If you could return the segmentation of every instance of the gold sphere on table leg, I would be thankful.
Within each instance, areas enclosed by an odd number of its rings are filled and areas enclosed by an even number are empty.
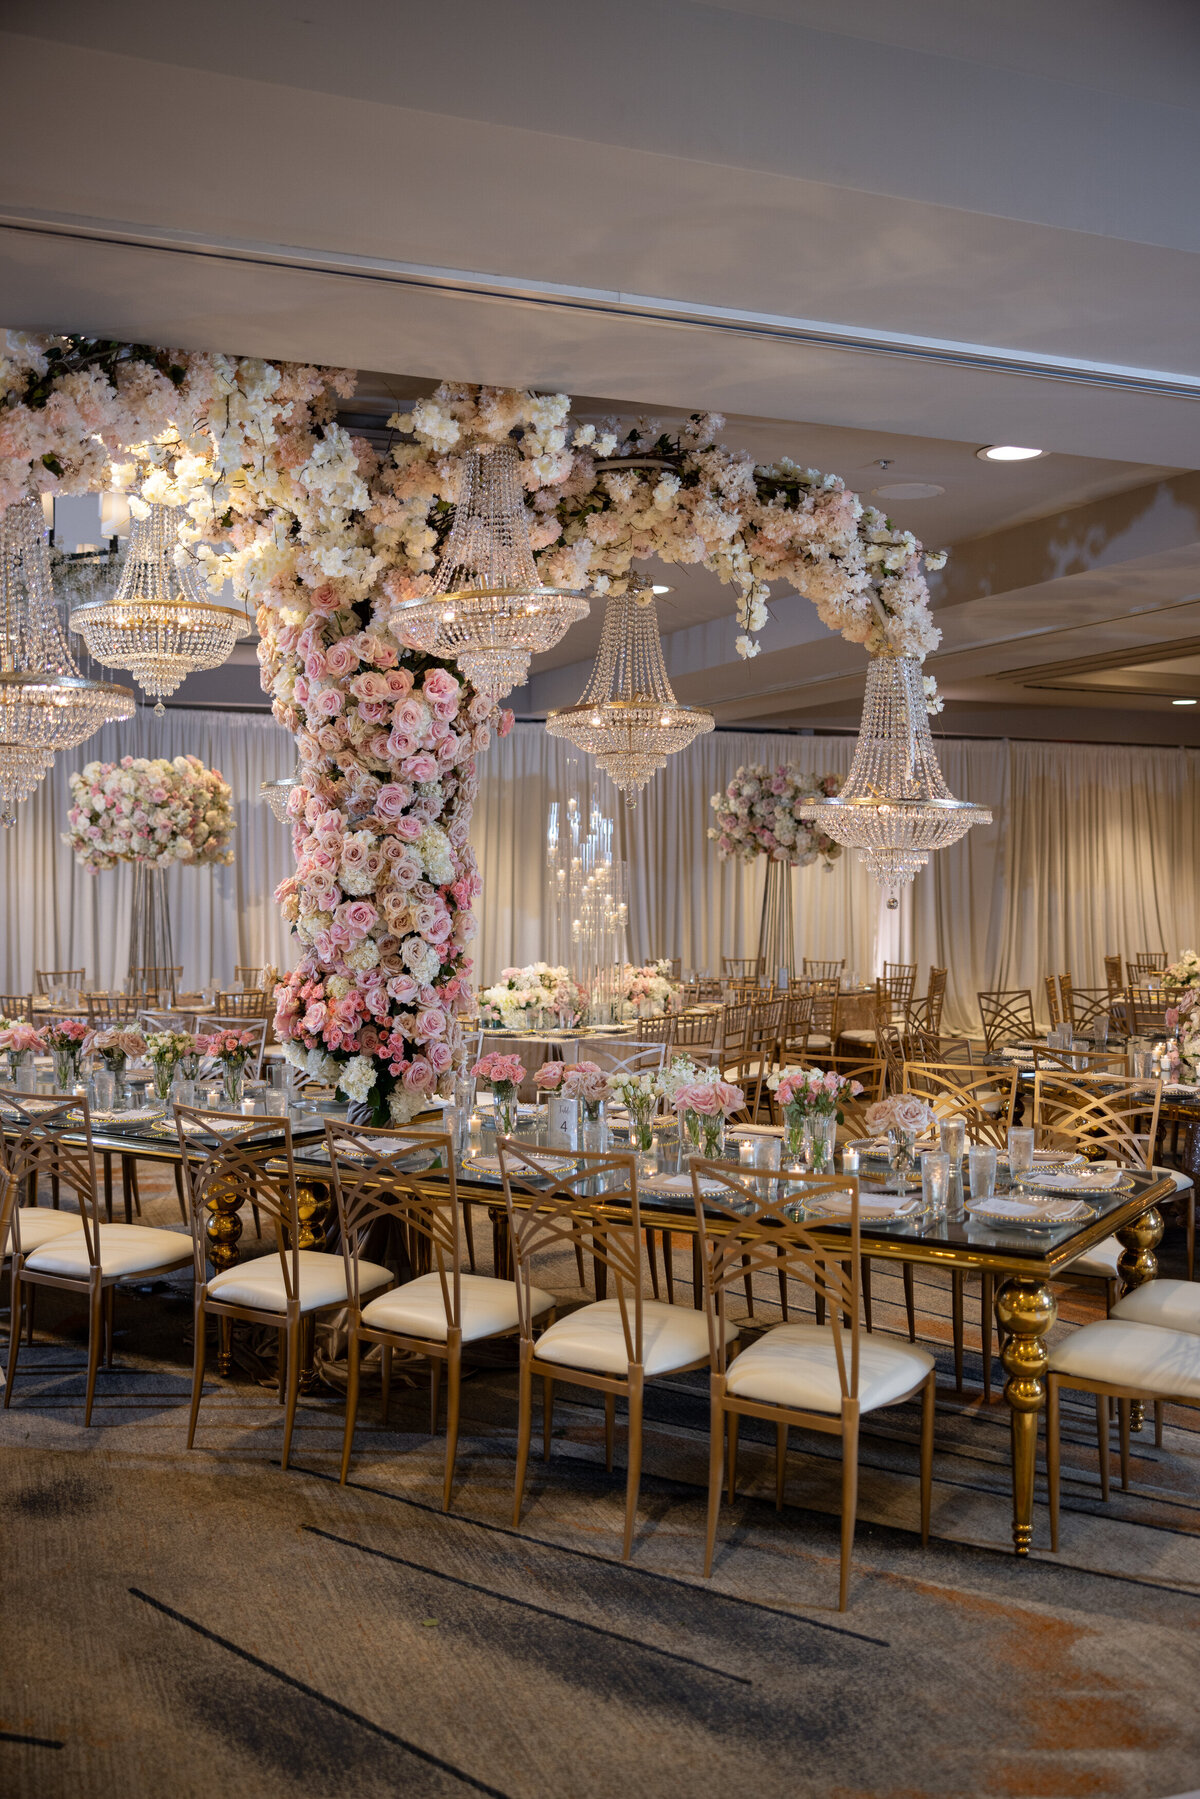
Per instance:
[[[1000,1286],[995,1303],[997,1319],[1006,1338],[1001,1360],[1008,1376],[1005,1391],[1011,1418],[1014,1502],[1013,1540],[1017,1555],[1027,1555],[1032,1542],[1032,1518],[1037,1439],[1037,1416],[1045,1402],[1045,1378],[1049,1356],[1042,1340],[1055,1321],[1058,1311],[1053,1292],[1041,1280],[1014,1276]]]

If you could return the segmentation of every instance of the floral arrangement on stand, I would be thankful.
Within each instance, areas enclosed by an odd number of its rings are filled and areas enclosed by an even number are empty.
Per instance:
[[[769,1074],[767,1084],[784,1112],[784,1153],[793,1162],[810,1161],[814,1173],[823,1173],[832,1166],[837,1125],[843,1122],[842,1106],[845,1100],[857,1097],[864,1091],[860,1082],[831,1071],[826,1072],[816,1068],[786,1069]]]
[[[540,1014],[552,1012],[559,1021],[574,1024],[581,1022],[586,1014],[588,1001],[586,991],[574,981],[566,967],[538,962],[524,967],[503,969],[498,981],[478,994],[479,1017],[482,1023],[498,1023],[508,1030],[538,1023]]]
[[[67,814],[71,829],[62,838],[73,850],[78,861],[93,874],[116,867],[122,861],[143,861],[164,869],[178,863],[193,865],[232,864],[234,857],[231,842],[234,825],[231,790],[218,771],[207,769],[199,759],[190,755],[169,760],[126,757],[116,763],[92,762],[70,777],[72,804]]]
[[[683,984],[672,976],[670,960],[661,959],[656,962],[638,967],[625,964],[621,993],[623,1016],[630,1018],[655,1017],[678,1010]]]
[[[475,757],[488,746],[498,713],[405,625],[404,602],[425,595],[449,528],[464,451],[474,442],[518,436],[535,556],[544,583],[603,592],[622,587],[635,563],[652,557],[707,567],[737,592],[738,654],[754,656],[773,579],[811,598],[825,624],[871,651],[922,658],[939,643],[923,572],[942,563],[833,477],[784,460],[765,466],[719,442],[720,416],[697,412],[679,427],[571,419],[569,398],[447,382],[390,422],[398,437],[384,456],[336,422],[337,401],[354,393],[352,372],[77,337],[8,333],[0,360],[0,506],[33,492],[56,494],[138,487],[131,509],[156,502],[182,508],[178,556],[195,560],[215,594],[226,579],[256,610],[262,679],[278,721],[297,736],[301,770],[289,803],[297,868],[277,896],[303,947],[300,965],[276,988],[276,1031],[290,1060],[339,1087],[378,1122],[406,1122],[451,1075],[471,997],[472,904],[480,888],[467,833],[478,782]]]
[[[1168,965],[1163,974],[1162,981],[1164,994],[1174,1002],[1166,1009],[1165,1022],[1167,1029],[1175,1031],[1178,1068],[1172,1071],[1171,1079],[1194,1080],[1200,1076],[1200,956],[1190,949],[1175,963]]]
[[[834,797],[840,791],[841,779],[835,774],[811,776],[791,765],[751,764],[739,767],[723,792],[711,796],[710,805],[717,817],[717,826],[708,828],[708,839],[716,841],[719,859],[753,861],[761,855],[793,865],[808,866],[820,859],[828,871],[842,854],[842,846],[798,816],[798,809],[813,798]]]

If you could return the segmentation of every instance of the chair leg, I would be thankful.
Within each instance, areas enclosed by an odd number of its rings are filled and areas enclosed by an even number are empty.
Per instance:
[[[113,1216],[113,1179],[112,1152],[105,1152],[103,1156],[104,1195],[106,1222],[112,1222]]]
[[[291,1446],[297,1403],[301,1360],[301,1338],[302,1318],[297,1312],[288,1322],[285,1332],[286,1374],[286,1401],[284,1425],[284,1437],[281,1466],[285,1471],[289,1466]]]
[[[532,1424],[532,1377],[527,1361],[523,1358],[519,1379],[519,1402],[518,1435],[513,1517],[513,1527],[519,1525],[527,1470]]]
[[[585,1266],[582,1245],[577,1241],[575,1245],[575,1252],[579,1285],[586,1293],[586,1285]]]
[[[904,1262],[902,1268],[904,1296],[907,1316],[909,1341],[915,1343],[916,1338],[914,1276],[912,1263]]]
[[[788,1442],[788,1424],[780,1420],[777,1424],[776,1441],[776,1511],[781,1512],[783,1508],[786,1476],[786,1458]]]
[[[251,1210],[256,1236],[261,1239],[262,1234],[260,1213],[257,1205],[252,1199],[251,1204]]]
[[[952,1327],[956,1392],[962,1392],[963,1388],[964,1284],[964,1277],[962,1269],[952,1269]]]
[[[206,1334],[207,1316],[202,1303],[194,1306],[194,1349],[192,1387],[186,1448],[191,1449],[194,1444],[202,1393],[206,1360]]]
[[[4,1390],[4,1408],[9,1409],[14,1384],[19,1354],[21,1329],[22,1284],[16,1271],[15,1258],[10,1264],[10,1316],[8,1357]]]
[[[381,1363],[381,1422],[386,1429],[389,1420],[392,1366],[392,1350],[390,1345],[386,1344],[382,1348]]]
[[[1163,1443],[1164,1404],[1163,1400],[1155,1400],[1154,1405],[1154,1439],[1156,1448],[1161,1448]]]
[[[706,1578],[711,1575],[721,1497],[724,1455],[725,1415],[720,1399],[714,1390],[711,1397],[710,1416],[710,1447],[706,1539],[704,1573]]]
[[[1121,1485],[1123,1490],[1128,1491],[1129,1487],[1130,1459],[1130,1420],[1131,1402],[1127,1399],[1121,1397],[1118,1401],[1118,1417]]]
[[[609,1391],[605,1396],[605,1448],[606,1470],[610,1473],[613,1468],[614,1454],[615,1394]]]
[[[867,1257],[862,1257],[860,1265],[860,1281],[864,1320],[867,1331],[871,1332],[873,1328],[872,1301],[871,1260]],[[784,1316],[785,1321],[787,1316],[785,1307]]]
[[[188,1222],[181,1166],[177,1162],[173,1165],[174,1183],[182,1221],[186,1224]]]
[[[91,1421],[97,1372],[99,1361],[103,1328],[104,1298],[103,1289],[98,1285],[94,1285],[89,1296],[88,1351],[84,1426],[89,1426]]]
[[[343,1486],[347,1481],[351,1458],[359,1395],[361,1346],[357,1330],[353,1325],[349,1332],[348,1353],[348,1373],[342,1455],[339,1481]]]
[[[923,1547],[928,1544],[931,1522],[932,1479],[936,1396],[936,1376],[932,1371],[925,1386],[923,1397],[920,1455],[921,1519],[921,1539]]]
[[[543,1461],[549,1463],[551,1456],[554,1398],[554,1381],[552,1376],[546,1375],[543,1379]],[[608,1433],[610,1443],[608,1465],[611,1469],[611,1432]]]
[[[1100,1464],[1101,1501],[1107,1502],[1110,1495],[1109,1440],[1108,1403],[1106,1397],[1098,1394],[1095,1398],[1096,1424]]]
[[[639,1369],[636,1379],[631,1377],[629,1387],[629,1414],[625,1524],[622,1560],[628,1562],[631,1553],[640,1486],[642,1454],[642,1408],[643,1390]]]
[[[983,1271],[981,1282],[981,1312],[980,1316],[984,1402],[990,1404],[992,1383],[992,1339],[994,1308],[994,1277],[990,1271]]]
[[[656,1251],[656,1234],[652,1229],[646,1229],[645,1236],[648,1262],[654,1300],[658,1300],[660,1296],[659,1280]]]
[[[747,1268],[744,1278],[744,1286],[749,1317],[753,1319],[755,1315],[754,1306],[754,1297],[751,1271]],[[743,1262],[748,1263],[750,1258],[744,1255]]]
[[[1057,1554],[1059,1545],[1060,1480],[1060,1422],[1059,1389],[1055,1376],[1051,1372],[1047,1379],[1046,1414],[1046,1470],[1050,1523],[1051,1551]]]
[[[473,1226],[472,1209],[470,1202],[464,1202],[462,1206],[463,1221],[468,1253],[469,1266],[472,1273],[476,1272],[476,1253]]]
[[[113,1364],[114,1313],[115,1309],[115,1286],[111,1286],[104,1291],[104,1332],[105,1342],[104,1346],[105,1366],[111,1369]]]
[[[664,1275],[667,1298],[668,1303],[674,1303],[673,1237],[671,1232],[664,1231],[661,1235],[663,1253]]]
[[[1107,1279],[1104,1284],[1105,1290],[1106,1316],[1110,1315],[1113,1307],[1117,1303],[1118,1293],[1117,1283],[1115,1279]]]
[[[461,1382],[461,1349],[458,1343],[450,1346],[447,1368],[447,1425],[446,1454],[443,1496],[443,1511],[448,1512],[450,1507],[454,1477],[459,1425]]]
[[[848,1413],[843,1410],[842,1452],[843,1456],[841,1543],[839,1593],[839,1611],[846,1611],[848,1603],[849,1577],[856,1521],[858,1474],[858,1415],[856,1406]]]
[[[31,1285],[28,1290],[26,1305],[26,1345],[32,1347],[34,1339],[35,1317],[35,1310],[38,1288]]]
[[[735,1411],[727,1415],[727,1498],[730,1503],[734,1501],[738,1444],[739,1416]]]
[[[1189,1193],[1186,1205],[1186,1236],[1187,1278],[1192,1281],[1195,1277],[1196,1202],[1196,1198],[1194,1189]]]
[[[441,1359],[435,1356],[430,1358],[430,1436],[436,1436],[438,1425],[438,1416],[440,1397],[441,1365]]]

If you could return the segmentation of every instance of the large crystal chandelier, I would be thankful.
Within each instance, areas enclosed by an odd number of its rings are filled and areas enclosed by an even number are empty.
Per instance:
[[[269,781],[263,781],[260,785],[260,797],[267,805],[277,820],[282,823],[288,822],[288,802],[293,791],[299,784],[298,774]]]
[[[811,800],[800,807],[800,816],[815,823],[834,841],[856,849],[882,889],[889,891],[888,908],[898,905],[896,889],[912,881],[931,853],[955,843],[972,825],[991,823],[990,809],[952,797],[938,764],[929,727],[921,666],[915,659],[878,656],[870,660],[860,729],[849,776],[836,797]]]
[[[7,508],[0,523],[0,825],[13,824],[16,806],[30,794],[51,765],[55,752],[78,745],[105,723],[133,716],[135,698],[129,688],[82,678],[71,655],[54,600],[41,501],[32,496]]]
[[[156,699],[155,713],[163,714],[162,696],[170,695],[191,672],[217,667],[228,659],[236,640],[249,634],[249,621],[241,609],[221,604],[211,596],[196,563],[184,555],[177,558],[179,509],[153,502],[145,519],[134,519],[126,564],[115,593],[109,598],[85,604],[71,612],[70,627],[84,638],[92,658],[106,666],[128,669],[145,692]]]
[[[424,634],[429,653],[449,656],[483,696],[497,701],[525,681],[532,655],[553,648],[570,626],[588,614],[588,601],[577,593],[541,586],[530,542],[520,477],[520,459],[515,443],[506,441],[473,445],[465,454],[460,473],[460,489],[450,534],[429,594],[401,607],[405,624]]]
[[[714,729],[710,712],[678,704],[667,676],[652,589],[642,575],[632,575],[625,592],[609,597],[600,647],[588,686],[578,705],[549,712],[546,727],[549,734],[564,737],[595,758],[632,806],[652,775],[666,765],[667,757],[689,746],[697,736]]]

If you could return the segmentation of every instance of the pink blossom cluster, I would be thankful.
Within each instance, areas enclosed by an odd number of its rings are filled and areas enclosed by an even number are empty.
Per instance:
[[[744,1091],[740,1087],[723,1081],[686,1084],[676,1090],[673,1103],[678,1113],[690,1111],[705,1117],[730,1116],[742,1110],[746,1103]]]
[[[229,864],[234,860],[230,842],[233,830],[232,791],[218,770],[209,770],[196,756],[186,755],[169,760],[125,757],[116,763],[91,762],[69,778],[73,802],[67,813],[70,829],[63,839],[74,851],[77,860],[93,874],[124,861],[143,861],[165,868],[177,863],[194,865]]]
[[[863,1092],[862,1084],[835,1071],[824,1072],[817,1068],[784,1070],[778,1077],[770,1077],[768,1082],[781,1106],[808,1111],[829,1113],[835,1111],[846,1098],[856,1097]]]
[[[815,798],[836,796],[842,783],[836,774],[812,776],[791,765],[768,766],[757,764],[740,766],[722,793],[712,795],[709,803],[717,818],[717,826],[708,828],[708,839],[716,841],[719,858],[752,861],[762,855],[794,865],[809,865],[820,859],[828,870],[842,853],[841,846],[799,815],[801,806]]]
[[[526,1070],[519,1056],[493,1051],[481,1057],[470,1070],[472,1077],[486,1081],[493,1085],[506,1085],[519,1086],[526,1076]]]
[[[42,1032],[30,1025],[18,1022],[0,1029],[0,1052],[12,1055],[17,1055],[29,1052],[39,1053],[47,1046]]]
[[[197,1039],[196,1047],[201,1055],[240,1066],[256,1046],[257,1040],[254,1032],[225,1029]]]
[[[91,1035],[89,1026],[81,1020],[73,1019],[59,1019],[44,1029],[45,1045],[52,1051],[82,1051],[87,1045]]]

